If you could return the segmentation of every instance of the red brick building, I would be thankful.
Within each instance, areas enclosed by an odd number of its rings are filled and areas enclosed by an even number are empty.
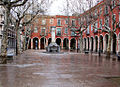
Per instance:
[[[62,49],[75,49],[79,48],[79,40],[80,36],[71,31],[71,29],[78,29],[82,23],[82,25],[83,25],[89,24],[86,30],[83,34],[83,45],[84,50],[92,51],[93,52],[99,52],[97,51],[101,50],[101,52],[105,53],[107,49],[109,37],[109,35],[107,32],[103,32],[100,30],[96,30],[95,27],[99,28],[103,28],[104,23],[105,24],[111,28],[109,29],[113,29],[112,22],[113,24],[113,19],[115,20],[117,27],[114,35],[113,36],[112,42],[111,45],[111,51],[112,53],[116,53],[120,52],[120,23],[119,25],[120,19],[120,8],[119,3],[120,5],[120,0],[111,0],[111,4],[113,9],[112,12],[109,7],[105,4],[105,0],[101,1],[103,2],[98,3],[98,4],[82,14],[81,14],[78,16],[62,16],[58,15],[54,16],[39,16],[35,21],[33,24],[33,27],[34,31],[32,34],[31,39],[31,43],[29,47],[29,48],[34,49],[44,49],[51,41],[51,35],[50,30],[51,32],[51,26],[55,26],[56,28],[56,43],[61,46]],[[89,21],[90,18],[93,21]]]
[[[50,45],[51,39],[51,26],[55,26],[56,28],[56,42],[59,46],[60,44],[61,49],[76,49],[78,46],[78,40],[79,36],[77,36],[74,32],[70,31],[70,29],[71,28],[78,28],[75,26],[79,25],[76,23],[78,23],[76,19],[77,18],[73,16],[67,17],[69,16],[61,16],[55,15],[57,16],[38,16],[34,22],[33,25],[32,29],[33,27],[34,31],[31,36],[31,42],[30,40],[31,45],[30,43],[29,48],[34,49],[45,49],[46,45],[47,47],[49,43]],[[68,27],[68,26],[71,27],[69,28]]]
[[[94,52],[98,52],[99,50],[104,53],[107,51],[108,41],[109,43],[109,37],[110,37],[108,32],[102,32],[101,30],[97,30],[94,28],[96,27],[99,28],[104,28],[103,26],[104,24],[108,26],[112,31],[113,27],[113,20],[115,20],[116,24],[115,22],[115,27],[117,26],[116,30],[112,38],[111,49],[111,53],[116,53],[120,52],[120,23],[119,25],[120,21],[120,8],[119,3],[120,5],[120,0],[111,0],[111,3],[110,4],[112,9],[112,11],[110,10],[110,6],[109,7],[105,2],[107,0],[103,0],[103,1],[99,3],[95,6],[89,10],[82,14],[81,14],[80,18],[83,18],[84,20],[84,15],[90,15],[94,17],[94,21],[93,23],[91,22],[87,29],[87,30],[83,35],[84,42],[83,40],[84,46],[84,50],[92,51]],[[94,27],[92,26],[96,26]]]

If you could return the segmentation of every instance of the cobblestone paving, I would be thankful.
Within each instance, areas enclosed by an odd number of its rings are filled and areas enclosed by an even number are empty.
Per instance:
[[[118,83],[115,81],[108,79],[105,78],[110,77],[120,77],[120,62],[114,59],[115,60],[104,58],[106,57],[97,57],[97,55],[80,54],[75,52],[66,52],[58,54],[50,54],[44,53],[44,49],[43,51],[37,50],[28,50],[21,55],[14,59],[12,63],[7,64],[3,65],[0,65],[0,87],[120,87]]]

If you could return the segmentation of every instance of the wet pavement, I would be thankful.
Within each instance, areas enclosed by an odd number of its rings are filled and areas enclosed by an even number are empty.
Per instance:
[[[4,65],[0,65],[0,87],[120,87],[120,84],[116,81],[111,80],[106,78],[113,77],[120,77],[120,62],[115,59],[110,58],[112,59],[105,58],[105,56],[99,58],[97,55],[85,54],[81,54],[74,52],[66,52],[58,54],[48,54],[43,52],[45,51],[35,50],[28,50],[21,55],[14,59],[13,62]]]

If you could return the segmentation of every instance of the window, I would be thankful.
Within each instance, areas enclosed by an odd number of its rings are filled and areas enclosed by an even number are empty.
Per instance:
[[[96,9],[94,13],[95,15],[96,17],[97,15],[97,11]]]
[[[72,26],[75,26],[75,19],[72,19]]]
[[[105,20],[105,25],[108,26],[109,26],[109,17],[106,17]]]
[[[100,7],[99,10],[100,16],[102,13],[102,7]]]
[[[91,23],[91,31],[93,31],[93,25]]]
[[[113,22],[117,21],[116,20],[116,16],[117,15],[113,14]]]
[[[71,31],[71,36],[75,36],[75,32]],[[75,28],[72,28],[73,31]]]
[[[95,26],[94,32],[97,32],[98,24],[96,21]]]
[[[108,6],[105,6],[105,15],[108,14]]]
[[[102,19],[100,19],[99,24],[101,30],[102,28]]]
[[[75,36],[75,32],[71,31],[71,36]]]
[[[50,19],[50,24],[53,24],[54,23],[54,19],[52,19],[54,18]]]
[[[36,26],[34,29],[34,33],[37,33],[38,32],[38,28]]]
[[[68,32],[68,28],[65,28],[65,32],[63,33],[67,34]]]
[[[82,19],[78,18],[78,24],[80,24],[81,20]]]
[[[112,10],[116,5],[116,1],[114,0],[112,0]]]
[[[45,25],[46,24],[46,20],[44,18],[42,21],[42,25]]]
[[[61,19],[57,19],[57,25],[60,26],[61,26]]]
[[[46,30],[44,26],[41,30],[41,35],[45,35],[45,30]]]
[[[65,19],[65,24],[68,24],[68,19]]]
[[[89,34],[89,25],[87,29],[87,34]]]
[[[57,28],[57,36],[61,36],[61,28]]]

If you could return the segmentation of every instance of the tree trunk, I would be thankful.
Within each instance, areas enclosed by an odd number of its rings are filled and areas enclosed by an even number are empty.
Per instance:
[[[26,43],[25,40],[26,42],[26,38],[24,36],[23,47],[23,51],[25,51],[26,45],[25,47]]]
[[[20,29],[18,27],[17,34],[17,54],[20,54],[21,52],[21,48],[20,44],[21,40],[20,35]]]
[[[8,42],[8,34],[9,22],[10,24],[9,19],[10,13],[10,9],[6,8],[5,9],[5,15],[4,26],[3,35],[1,48],[1,52],[2,62],[3,64],[7,63],[7,56]]]
[[[107,50],[107,58],[110,58],[111,50],[111,46],[112,36],[113,36],[111,32],[109,36],[111,36],[109,38]]]
[[[30,38],[29,36],[28,39],[27,49],[28,51],[29,46]]]
[[[83,39],[81,34],[80,39],[80,53],[84,52],[83,51]]]

